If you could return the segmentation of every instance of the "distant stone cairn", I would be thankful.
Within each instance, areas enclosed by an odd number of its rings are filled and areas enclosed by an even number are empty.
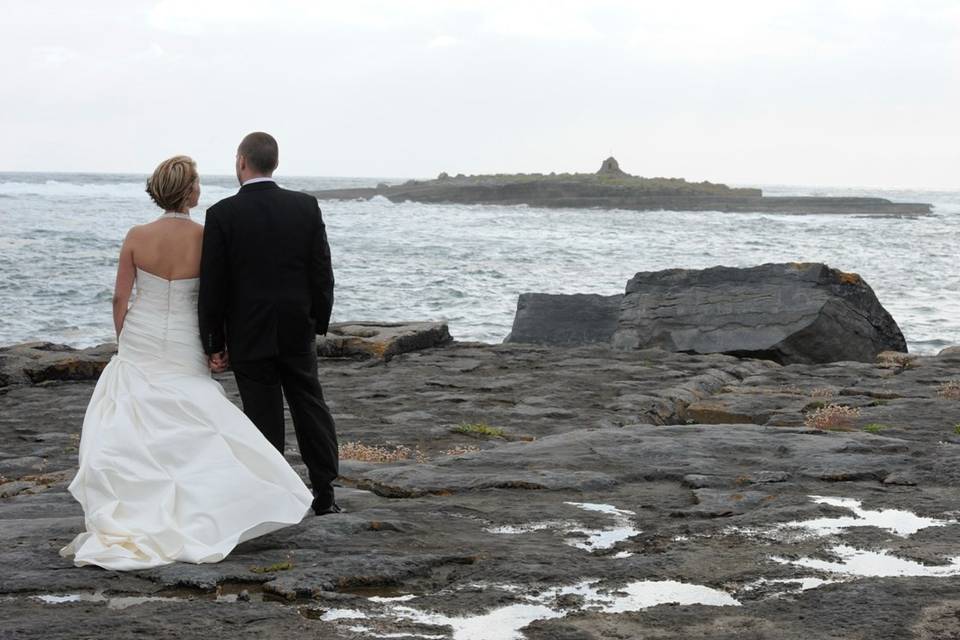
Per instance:
[[[621,170],[618,161],[612,156],[604,160],[597,174],[603,176],[621,176],[625,177],[630,175]]]

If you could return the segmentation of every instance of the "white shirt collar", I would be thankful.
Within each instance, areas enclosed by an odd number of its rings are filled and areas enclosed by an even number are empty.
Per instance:
[[[249,179],[241,184],[241,186],[263,182],[275,182],[275,179],[271,177],[266,177],[260,176],[262,177],[257,177]]]

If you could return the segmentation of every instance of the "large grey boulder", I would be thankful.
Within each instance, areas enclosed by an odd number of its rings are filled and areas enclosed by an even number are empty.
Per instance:
[[[526,343],[572,346],[594,343],[608,343],[617,327],[622,295],[607,296],[591,294],[560,294],[524,293],[519,296],[516,314],[511,332],[503,342]]]
[[[906,343],[897,323],[882,306],[868,284],[856,274],[842,272],[818,263],[763,264],[750,268],[715,267],[703,270],[677,269],[638,273],[628,282],[617,329],[612,340],[614,347],[629,350],[655,347],[689,353],[724,353],[738,356],[770,359],[784,364],[847,361],[872,362],[881,351],[906,352]]]

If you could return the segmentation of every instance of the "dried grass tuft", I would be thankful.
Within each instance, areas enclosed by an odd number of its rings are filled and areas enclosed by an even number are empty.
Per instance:
[[[917,366],[916,360],[916,356],[905,353],[886,351],[879,354],[877,359],[878,365],[882,368],[888,368],[900,370],[912,369]]]
[[[457,446],[447,450],[443,453],[448,456],[457,456],[480,451],[479,446],[469,445],[463,446]]]
[[[404,445],[389,446],[377,445],[368,445],[358,442],[346,442],[339,445],[340,459],[379,463],[388,463],[404,461],[413,459],[418,462],[426,461],[426,455],[418,448],[412,449]]]
[[[833,404],[829,404],[808,414],[805,419],[805,425],[808,427],[823,430],[847,430],[852,429],[854,420],[860,416],[860,409],[855,407],[850,407]]]
[[[953,380],[947,381],[938,386],[937,392],[940,397],[951,400],[960,400],[960,380]]]

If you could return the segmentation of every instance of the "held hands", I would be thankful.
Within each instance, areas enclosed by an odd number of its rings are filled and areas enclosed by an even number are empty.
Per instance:
[[[208,366],[213,373],[222,373],[229,367],[229,357],[228,353],[225,349],[223,352],[212,354],[208,356]]]

